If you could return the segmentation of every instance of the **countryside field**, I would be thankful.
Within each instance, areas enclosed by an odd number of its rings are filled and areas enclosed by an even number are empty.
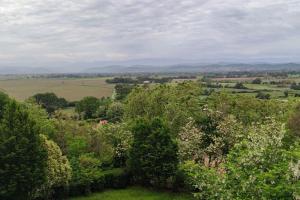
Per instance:
[[[71,101],[79,100],[86,96],[94,96],[99,98],[104,97],[111,96],[113,90],[114,84],[107,84],[105,81],[106,78],[100,77],[102,78],[61,78],[57,79],[39,78],[30,78],[28,79],[24,78],[20,78],[4,80],[0,80],[0,91],[4,92],[18,100],[23,101],[29,97],[37,93],[52,92],[59,96]]]
[[[157,192],[142,188],[137,187],[133,187],[131,188],[119,190],[111,190],[105,191],[101,193],[96,193],[86,197],[73,198],[70,200],[192,200],[192,197],[182,194],[176,194],[164,192]]]

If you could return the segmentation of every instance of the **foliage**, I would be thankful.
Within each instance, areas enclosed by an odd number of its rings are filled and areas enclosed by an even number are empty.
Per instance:
[[[275,118],[280,121],[284,122],[288,116],[288,112],[291,102],[285,102],[274,100],[270,100],[266,101],[258,99],[254,97],[239,95],[234,95],[223,92],[219,93],[214,93],[210,96],[208,98],[207,102],[210,109],[221,112],[225,114],[230,114],[234,115],[236,119],[246,125],[250,125],[256,122],[262,122],[271,117]]]
[[[300,86],[299,82],[298,84],[294,82],[294,83],[291,84],[290,88],[294,90],[300,90]]]
[[[225,184],[225,188],[233,198],[248,199],[258,198],[263,199],[292,199],[295,193],[300,191],[299,178],[294,178],[289,165],[300,159],[299,149],[284,150],[282,144],[285,133],[281,124],[274,121],[272,121],[268,124],[264,125],[257,125],[250,130],[248,138],[235,147],[234,151],[231,151],[228,157],[228,161],[225,166],[227,170],[227,178]],[[298,155],[293,155],[293,153],[298,151]]]
[[[42,135],[42,139],[46,150],[47,150],[47,165],[46,182],[41,188],[44,197],[49,197],[51,196],[53,191],[51,190],[54,188],[63,187],[67,187],[71,178],[71,167],[68,160],[66,156],[63,156],[61,151],[58,145],[52,141],[47,139],[46,137]]]
[[[149,121],[150,120],[141,119],[136,122],[132,129],[133,135],[133,142],[132,147],[130,151],[129,158],[129,166],[132,173],[136,181],[145,184],[150,184],[156,187],[165,187],[168,180],[170,178],[175,174],[177,167],[178,162],[177,153],[177,146],[175,142],[171,138],[169,130],[160,118],[156,118]]]
[[[300,136],[300,103],[296,108],[294,112],[289,118],[288,121],[287,125],[289,130],[290,130],[292,134],[298,137]]]
[[[237,89],[247,89],[247,87],[242,84],[244,83],[239,82],[235,84],[234,88]]]
[[[270,99],[271,95],[267,93],[262,93],[264,92],[259,91],[256,96],[256,98],[261,99]]]
[[[155,117],[159,117],[163,118],[166,122],[171,131],[171,135],[176,135],[179,131],[183,125],[187,123],[189,117],[192,117],[197,114],[200,110],[200,102],[201,88],[198,83],[190,82],[186,82],[175,85],[162,85],[150,87],[143,88],[143,87],[136,88],[133,92],[129,94],[127,101],[125,105],[125,119],[130,120],[140,117],[144,117],[150,119]]]
[[[195,121],[192,120],[186,124],[178,135],[179,154],[182,161],[192,160],[200,164],[204,164],[207,166],[215,166],[222,162],[225,157],[233,146],[237,143],[244,137],[245,137],[243,133],[244,127],[239,123],[236,120],[233,115],[225,116],[219,112],[213,112],[207,109],[204,112],[206,113],[208,118],[204,120],[200,121],[200,127],[198,128]]]
[[[253,84],[261,84],[262,82],[261,78],[257,78],[253,80],[252,83]]]
[[[132,134],[129,130],[129,127],[124,123],[118,123],[114,124],[108,124],[104,126],[102,126],[97,129],[97,133],[100,138],[102,136],[103,141],[106,141],[107,143],[106,145],[110,145],[113,150],[113,163],[114,167],[125,167],[126,161],[128,158],[128,153],[131,146],[132,140]],[[94,148],[99,148],[99,144],[93,144]],[[96,142],[98,140],[92,140]],[[103,145],[101,145],[103,149]],[[95,149],[94,152],[96,152]]]
[[[96,116],[97,111],[100,105],[100,100],[95,97],[91,97],[85,97],[76,104],[76,112],[78,112],[84,119],[88,119],[95,118]]]
[[[111,122],[117,122],[121,121],[122,118],[124,113],[124,107],[122,103],[118,102],[115,102],[111,103],[108,107],[108,108],[106,112],[106,119]]]
[[[37,104],[43,106],[41,107],[45,108],[48,113],[51,114],[56,110],[60,108],[64,108],[68,106],[68,102],[63,98],[60,98],[55,95],[57,94],[51,93],[37,93],[39,94],[35,94],[32,98]]]
[[[118,100],[124,100],[130,92],[134,89],[135,85],[127,84],[116,84],[115,87],[115,99]]]
[[[289,149],[285,149],[282,142],[285,135],[285,132],[281,124],[273,120],[265,124],[258,124],[252,127],[249,131],[246,138],[234,146],[227,156],[225,164],[219,169],[209,168],[190,164],[185,166],[187,174],[197,190],[194,196],[200,199],[293,199],[295,195],[299,195],[300,188],[299,169],[299,161],[300,157],[299,150],[299,145],[293,146]]]
[[[0,122],[0,164],[0,199],[32,199],[36,194],[38,188],[46,182],[47,153],[43,147],[41,138],[40,137],[41,132],[35,121],[30,116],[28,112],[21,106],[12,100],[6,104],[4,110],[2,118]]]

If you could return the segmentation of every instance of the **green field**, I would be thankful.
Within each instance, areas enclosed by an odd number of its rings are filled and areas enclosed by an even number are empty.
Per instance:
[[[46,78],[28,78],[30,79],[22,78],[15,78],[17,79],[4,80],[0,80],[0,91],[7,93],[10,96],[22,101],[33,95],[37,93],[53,92],[59,96],[65,98],[70,101],[79,100],[86,96],[94,96],[99,98],[104,97],[111,96],[113,90],[114,84],[107,84],[105,81],[106,78],[73,78],[75,79],[67,78],[52,79]]]
[[[131,188],[119,190],[111,190],[105,191],[101,193],[96,193],[86,197],[71,198],[70,200],[192,200],[193,198],[189,196],[183,194],[179,194],[163,192],[158,192],[152,191],[142,188],[137,187],[133,187]]]

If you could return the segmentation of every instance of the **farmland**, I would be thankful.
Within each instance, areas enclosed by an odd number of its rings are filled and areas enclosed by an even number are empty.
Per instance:
[[[4,92],[18,100],[23,101],[29,97],[37,93],[52,92],[70,101],[74,101],[79,100],[86,96],[94,96],[99,98],[111,96],[113,90],[114,84],[107,84],[105,81],[106,78],[50,78],[19,78],[17,77],[13,79],[4,79],[0,80],[0,91]]]

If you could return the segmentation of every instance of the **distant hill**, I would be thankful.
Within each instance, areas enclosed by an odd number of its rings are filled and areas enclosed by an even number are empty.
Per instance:
[[[300,63],[282,63],[278,64],[262,63],[253,64],[239,63],[223,63],[209,64],[197,63],[189,64],[191,63],[173,64],[169,65],[165,64],[157,64],[153,65],[147,64],[142,65],[140,64],[125,64],[121,63],[117,65],[105,65],[102,63],[75,63],[77,64],[67,66],[57,67],[57,65],[54,67],[12,67],[0,67],[0,74],[41,74],[64,73],[182,73],[205,72],[219,72],[242,71],[300,71]]]
[[[127,66],[117,65],[113,65],[101,67],[95,67],[84,70],[81,72],[88,73],[139,73],[146,72],[144,73],[175,72],[218,72],[241,71],[296,71],[300,71],[300,64],[294,63],[270,64],[247,64],[242,63],[238,64],[182,64],[163,66],[139,65]]]

